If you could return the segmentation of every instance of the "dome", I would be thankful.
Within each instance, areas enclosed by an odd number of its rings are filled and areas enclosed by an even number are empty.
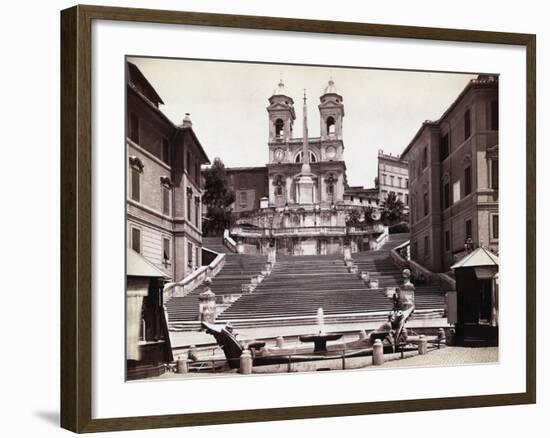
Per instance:
[[[328,82],[328,85],[325,87],[324,94],[338,94],[332,78],[330,78]]]
[[[286,95],[285,88],[285,86],[283,80],[281,79],[278,84],[278,87],[275,91],[274,89],[273,95]]]

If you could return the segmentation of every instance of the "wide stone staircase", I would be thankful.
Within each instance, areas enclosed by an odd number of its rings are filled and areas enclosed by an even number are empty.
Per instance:
[[[233,254],[233,252],[223,244],[223,239],[220,237],[202,237],[202,246],[207,249],[211,250],[218,253],[229,254]]]
[[[221,309],[216,319],[217,323],[230,322],[235,328],[249,328],[310,325],[317,324],[317,310],[322,307],[326,324],[341,324],[385,320],[393,305],[392,300],[386,295],[386,288],[395,288],[403,283],[401,269],[394,264],[389,251],[410,239],[408,234],[391,234],[381,249],[351,254],[359,273],[368,272],[371,278],[379,281],[378,288],[370,289],[357,273],[351,273],[341,255],[278,256],[271,272],[252,292],[243,291],[242,285],[250,283],[250,279],[265,269],[267,258],[263,256],[231,254],[226,254],[226,263],[221,272],[215,277],[211,288]],[[184,297],[175,297],[167,303],[170,330],[195,330],[199,328],[198,315],[198,296],[204,289],[200,287]],[[435,285],[415,285],[416,311],[412,318],[437,318],[442,316],[445,303],[444,293]],[[237,298],[228,305],[223,299],[232,294]]]
[[[352,254],[352,258],[357,266],[359,271],[368,272],[371,278],[379,281],[379,288],[394,288],[403,283],[402,272],[392,261],[390,254],[390,250],[409,240],[409,236],[406,232],[402,234],[391,234],[380,250],[372,251],[365,251]],[[438,285],[431,285],[415,284],[415,306],[417,310],[424,310],[428,309],[441,310],[445,308],[445,295]]]
[[[242,294],[242,285],[250,283],[251,278],[261,273],[265,268],[267,260],[267,256],[247,255],[229,253],[225,255],[225,262],[221,271],[214,277],[210,288],[216,296],[217,304],[223,304],[223,296],[236,295]],[[200,327],[199,318],[199,305],[198,296],[205,290],[205,286],[200,286],[184,296],[171,298],[166,304],[168,316],[169,326],[171,330],[197,329]]]
[[[377,293],[371,293],[357,276],[348,272],[341,255],[315,256],[279,256],[271,274],[250,294],[243,295],[240,299],[218,316],[218,321],[230,321],[239,327],[248,326],[296,325],[312,323],[318,308],[322,307],[325,315],[341,315],[384,308],[388,308],[388,300]]]

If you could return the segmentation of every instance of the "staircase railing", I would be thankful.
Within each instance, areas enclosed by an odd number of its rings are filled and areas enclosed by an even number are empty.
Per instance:
[[[223,235],[223,244],[229,249],[236,254],[237,250],[237,244],[231,237],[228,229],[225,229]]]
[[[379,250],[386,242],[389,236],[388,227],[384,226],[382,231],[380,235],[375,239],[373,240],[369,240],[369,249],[372,250]]]
[[[167,302],[173,297],[177,296],[180,297],[186,295],[204,282],[206,278],[215,277],[223,267],[225,263],[225,254],[219,253],[210,264],[199,268],[178,282],[167,283],[164,288],[163,293],[164,301]]]
[[[409,263],[410,259],[409,252],[410,245],[410,241],[407,241],[390,250],[390,255],[392,262],[396,265],[401,269],[410,268]],[[407,253],[407,256],[404,256],[403,253]]]

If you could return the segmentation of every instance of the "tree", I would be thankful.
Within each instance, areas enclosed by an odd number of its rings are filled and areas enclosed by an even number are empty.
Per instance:
[[[203,201],[207,209],[205,221],[203,223],[203,230],[206,235],[213,236],[218,236],[222,234],[225,229],[230,227],[233,221],[233,216],[230,206],[235,200],[235,194],[231,187],[229,179],[223,163],[220,158],[215,158],[212,166],[203,172],[204,180],[204,188]]]
[[[347,216],[346,225],[349,226],[359,226],[360,224],[361,213],[359,209],[355,208],[349,211]]]
[[[389,193],[382,205],[382,219],[385,225],[392,225],[403,221],[407,218],[404,212],[405,207],[403,202],[397,198],[396,193]]]
[[[374,208],[370,205],[369,205],[365,207],[364,212],[364,222],[369,225],[372,225],[375,221],[372,216],[374,212]]]

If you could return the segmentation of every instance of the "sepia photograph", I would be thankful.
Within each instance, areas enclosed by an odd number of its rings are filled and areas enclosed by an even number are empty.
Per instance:
[[[460,366],[499,362],[499,75],[489,72],[454,72],[359,68],[351,66],[276,64],[214,60],[127,56],[125,62],[126,135],[125,194],[126,278],[126,344],[126,380],[217,378],[264,374],[365,370],[388,368]]]

